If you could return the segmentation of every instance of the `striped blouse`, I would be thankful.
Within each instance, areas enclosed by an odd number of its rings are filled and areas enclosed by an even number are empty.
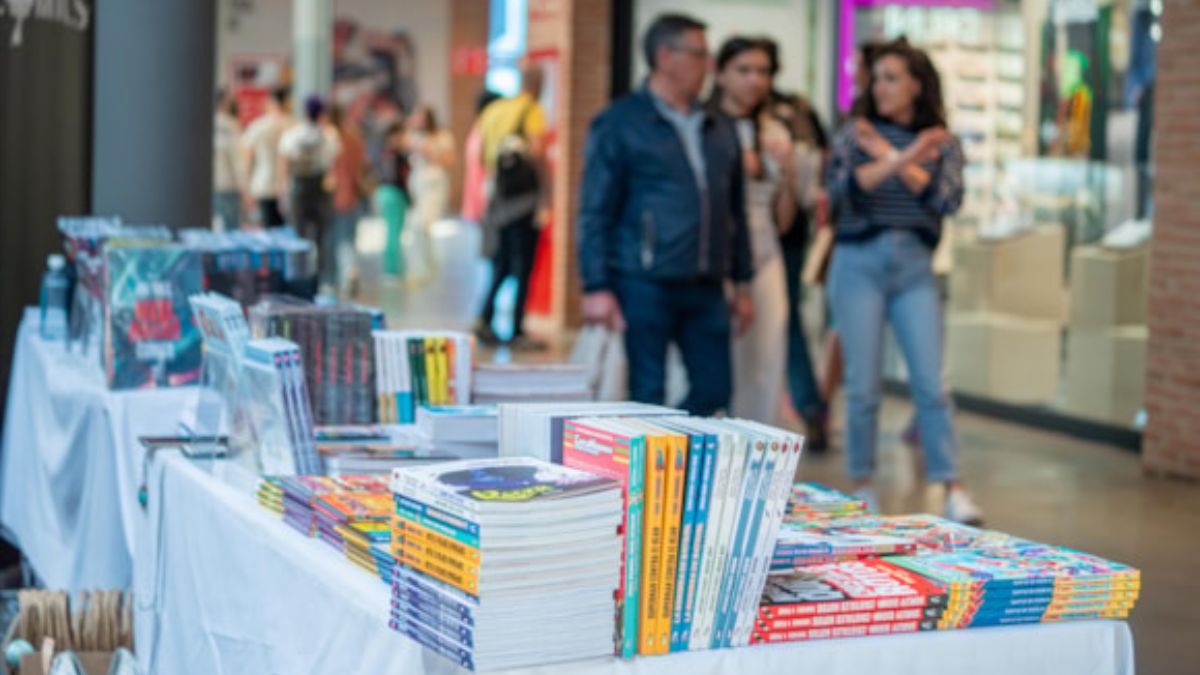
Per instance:
[[[888,229],[911,229],[930,248],[935,248],[941,236],[942,218],[956,212],[961,205],[964,193],[962,176],[964,159],[960,141],[953,137],[941,147],[938,158],[921,165],[930,173],[931,181],[923,193],[915,194],[894,174],[870,192],[864,191],[855,178],[855,169],[871,162],[871,157],[857,145],[854,119],[840,129],[833,139],[831,160],[827,170],[827,189],[836,224],[837,241],[865,241]],[[888,122],[874,121],[874,128],[900,152],[916,139],[917,134],[910,129]]]

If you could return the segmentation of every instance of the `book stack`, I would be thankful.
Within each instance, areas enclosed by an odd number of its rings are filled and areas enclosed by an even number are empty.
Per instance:
[[[946,629],[1090,619],[1126,619],[1135,606],[1140,590],[1140,572],[1136,569],[1089,554],[1051,545],[1025,545],[1016,547],[958,551],[917,556],[903,556],[889,559],[896,565],[918,574],[949,590],[947,606],[938,623],[939,628]]]
[[[622,485],[624,499],[622,577],[618,600],[617,652],[623,656],[748,645],[803,441],[800,436],[752,422],[731,419],[709,420],[683,417],[617,418],[594,417],[568,420],[564,427],[563,464],[615,479]]]
[[[427,438],[412,425],[341,425],[318,427],[317,432],[317,449],[323,461],[326,473],[330,475],[361,474],[382,474],[390,476],[390,472],[395,468],[433,463],[458,459],[459,455],[432,448]]]
[[[809,565],[911,553],[915,552],[917,547],[916,540],[909,536],[860,531],[839,525],[840,520],[810,523],[784,523],[777,539],[771,564],[772,573],[784,572]]]
[[[277,293],[286,293],[301,297],[310,296],[315,286],[316,269],[313,243],[298,236],[291,228],[273,228],[259,231],[216,232],[208,229],[187,229],[179,231],[179,241],[198,253],[201,259],[205,280],[205,288],[231,297],[241,304],[247,306],[253,305],[266,295]]]
[[[383,577],[379,561],[384,560],[384,569],[392,564],[388,551],[391,536],[392,500],[390,490],[386,486],[383,490],[369,491],[321,493],[312,496],[317,538],[344,554],[350,562],[377,576]]]
[[[802,522],[814,519],[827,519],[868,512],[866,501],[859,500],[838,491],[816,483],[806,482],[796,484],[792,487],[785,518],[788,522]]]
[[[560,363],[546,364],[491,364],[477,365],[474,375],[473,401],[477,403],[564,402],[590,401],[593,397],[590,386],[588,369],[584,365]]]
[[[787,575],[772,575],[767,581],[750,640],[754,644],[904,633],[936,629],[949,601],[949,594],[946,588],[887,559],[865,559],[807,566]]]
[[[434,450],[455,455],[463,459],[493,457],[497,456],[498,424],[497,408],[493,405],[465,405],[461,406],[421,406],[417,412],[417,428]]]
[[[378,401],[379,421],[388,424],[410,424],[416,422],[416,410],[422,406],[453,406],[470,404],[471,398],[474,341],[470,334],[455,332],[405,331],[390,331],[378,330],[372,334],[376,356],[375,395]]]
[[[800,524],[807,529],[832,535],[896,538],[909,541],[915,546],[912,552],[919,554],[965,550],[1014,548],[1035,544],[1031,541],[998,531],[980,529],[935,516],[923,514],[889,516],[870,514],[859,514],[830,520],[816,520]],[[904,553],[902,551],[892,551],[884,554]]]
[[[258,449],[261,472],[268,475],[308,475],[324,473],[314,442],[311,417],[304,370],[299,348],[294,342],[278,338],[251,339],[245,344],[242,368],[244,384],[242,407]]]
[[[562,463],[563,430],[566,420],[581,417],[637,416],[641,417],[686,415],[684,411],[666,407],[632,402],[588,402],[579,403],[564,402],[544,403],[503,403],[499,405],[499,456],[527,456],[558,464]]]
[[[258,494],[259,503],[281,517],[285,523],[307,536],[316,535],[316,524],[313,500],[317,495],[365,492],[387,492],[387,481],[373,476],[267,476],[260,483]]]
[[[337,306],[319,306],[287,296],[269,296],[251,309],[250,318],[252,333],[257,337],[277,336],[296,342],[301,348],[304,369],[309,386],[309,400],[315,424],[367,424],[375,422],[375,379],[371,313],[357,308]]]
[[[619,582],[621,541],[617,530],[622,510],[619,485],[595,475],[527,458],[495,458],[397,470],[393,474],[395,513],[392,550],[398,562],[394,574],[390,626],[465,668],[484,670],[519,667],[611,655],[613,647],[613,596]]]

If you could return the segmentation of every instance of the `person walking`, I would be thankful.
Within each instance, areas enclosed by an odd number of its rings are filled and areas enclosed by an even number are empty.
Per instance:
[[[734,387],[731,413],[772,425],[778,416],[787,358],[787,293],[785,272],[779,240],[781,231],[792,224],[797,208],[793,187],[795,168],[791,139],[784,126],[769,113],[767,106],[771,85],[771,45],[767,40],[735,36],[724,42],[717,54],[715,84],[710,100],[710,109],[728,118],[738,133],[745,183],[745,208],[754,272],[750,290],[756,314],[754,323],[733,342]]]
[[[847,400],[847,469],[863,498],[875,503],[871,480],[874,473],[881,389],[884,324],[890,322],[908,367],[910,389],[916,406],[927,476],[926,508],[961,522],[981,522],[982,513],[961,485],[957,460],[957,442],[949,397],[942,385],[941,305],[930,262],[941,233],[942,219],[959,209],[963,196],[961,143],[947,131],[939,75],[924,52],[900,41],[884,45],[876,56],[863,117],[850,120],[835,136],[827,183],[830,200],[835,211],[837,244],[829,273],[828,292],[842,340]]]
[[[364,200],[368,193],[367,183],[369,172],[365,143],[360,133],[345,117],[341,107],[335,105],[331,110],[330,121],[338,140],[340,151],[334,161],[331,173],[333,177],[333,229],[335,260],[335,285],[345,296],[352,297],[357,294],[357,274],[355,268],[355,245],[358,222],[363,212]]]
[[[500,340],[492,328],[496,299],[502,284],[509,275],[514,276],[517,284],[512,321],[513,330],[508,345],[516,350],[536,350],[543,346],[524,333],[524,312],[540,229],[548,217],[549,187],[544,155],[547,124],[544,110],[538,101],[543,86],[543,72],[539,66],[531,65],[522,70],[522,90],[517,96],[496,101],[487,106],[479,120],[484,162],[488,176],[488,201],[485,214],[485,249],[492,251],[492,282],[475,328],[475,335],[485,344],[499,344]]]
[[[411,168],[406,138],[407,134],[403,121],[395,121],[386,133],[383,154],[384,179],[376,189],[373,197],[374,207],[386,223],[386,239],[383,257],[383,272],[390,277],[402,279],[406,276],[407,266],[401,241],[411,200],[408,190]]]
[[[432,228],[434,223],[445,216],[449,208],[450,192],[450,171],[455,163],[454,139],[450,132],[439,125],[433,109],[427,105],[419,105],[406,120],[406,136],[412,168],[409,180],[409,191],[414,200],[413,222],[409,230],[413,253],[409,258],[420,257],[420,265],[410,265],[409,271],[419,270],[420,274],[409,280],[414,283],[422,283],[435,274],[436,266],[432,246]]]
[[[240,133],[236,112],[236,102],[222,90],[217,93],[214,117],[213,191],[213,211],[225,231],[233,231],[241,227],[243,198],[246,184],[242,158],[239,151]]]
[[[691,386],[680,406],[696,415],[709,415],[728,407],[732,394],[731,333],[743,334],[753,320],[754,307],[750,289],[753,271],[745,207],[742,154],[736,131],[725,117],[706,110],[697,101],[709,68],[704,23],[679,13],[659,16],[644,35],[642,49],[651,73],[641,88],[613,102],[593,120],[586,143],[579,216],[579,259],[583,288],[582,312],[584,320],[624,332],[631,399],[649,403],[664,403],[668,346],[678,344]],[[726,282],[732,282],[732,293],[726,296]]]
[[[285,131],[280,140],[280,158],[279,177],[286,185],[289,198],[289,216],[299,235],[317,244],[321,293],[332,293],[337,283],[335,238],[332,223],[333,209],[331,188],[333,180],[331,171],[341,150],[337,134],[325,121],[325,105],[319,97],[311,96],[305,101],[304,120]]]
[[[267,102],[267,111],[250,123],[243,135],[243,145],[245,149],[245,161],[248,171],[251,197],[257,202],[261,224],[265,227],[283,226],[284,221],[280,205],[280,182],[277,175],[280,140],[283,133],[295,123],[286,110],[290,93],[288,89],[282,87],[274,90]]]

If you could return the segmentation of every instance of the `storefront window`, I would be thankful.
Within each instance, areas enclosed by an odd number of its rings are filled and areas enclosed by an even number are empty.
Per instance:
[[[963,142],[967,159],[965,207],[949,223],[934,266],[947,279],[947,373],[953,390],[1009,403],[1046,407],[1078,417],[1124,427],[1140,425],[1145,370],[1147,258],[1153,208],[1151,147],[1156,44],[1160,33],[1161,2],[1074,0],[887,2],[862,0],[843,5],[841,35],[853,34],[854,45],[902,37],[929,52],[941,73],[950,126]],[[902,361],[891,347],[886,362],[890,377],[904,379]],[[850,80],[841,77],[837,99],[842,104],[851,99]]]

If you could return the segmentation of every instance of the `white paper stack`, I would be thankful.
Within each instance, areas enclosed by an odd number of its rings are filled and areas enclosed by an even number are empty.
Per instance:
[[[473,400],[476,404],[515,402],[555,402],[588,401],[593,399],[587,366],[575,364],[551,363],[547,364],[480,364],[474,371]]]
[[[396,556],[390,626],[459,665],[475,670],[492,670],[609,656],[614,648],[614,594],[619,582],[620,555],[621,487],[615,482],[587,473],[526,458],[497,458],[394,471],[392,484],[396,505],[391,551]]]
[[[627,402],[607,402],[503,403],[499,405],[499,456],[527,456],[558,464],[562,463],[563,426],[566,420],[581,417],[605,417],[628,416],[649,417],[671,415],[685,415],[684,411],[662,406],[625,401]]]

